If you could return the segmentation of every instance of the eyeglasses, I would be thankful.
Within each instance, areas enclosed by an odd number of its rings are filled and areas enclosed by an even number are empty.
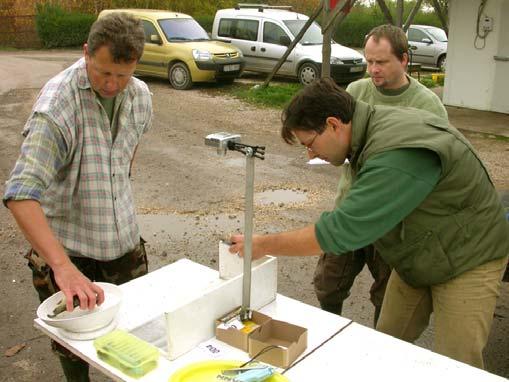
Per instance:
[[[303,144],[307,149],[309,151],[313,151],[312,149],[312,145],[313,145],[316,139],[320,134],[316,133],[318,134],[315,134],[311,141],[307,143],[303,143]]]

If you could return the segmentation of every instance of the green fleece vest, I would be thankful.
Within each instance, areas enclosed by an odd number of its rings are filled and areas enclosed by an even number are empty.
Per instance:
[[[466,138],[443,119],[428,112],[411,108],[396,109],[384,106],[371,106],[358,100],[352,124],[352,152],[351,161],[354,172],[358,171],[369,158],[381,152],[401,148],[424,148],[434,151],[441,159],[442,175],[434,190],[410,215],[374,244],[384,260],[396,269],[401,278],[414,287],[421,287],[442,283],[486,262],[509,255],[509,229],[499,197],[485,167]]]

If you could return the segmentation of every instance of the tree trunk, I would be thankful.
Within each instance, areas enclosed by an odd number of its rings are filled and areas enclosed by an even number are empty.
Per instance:
[[[330,69],[331,47],[331,40],[332,36],[333,28],[329,27],[322,30],[323,39],[322,52],[322,59],[321,78],[325,78],[330,77]],[[329,0],[323,0],[322,13],[322,22],[324,26],[329,25],[330,19],[332,15],[329,5]]]
[[[394,22],[389,9],[386,4],[384,0],[377,0],[377,2],[380,8],[386,19],[387,23],[394,25]]]
[[[399,0],[397,1],[396,18],[396,24],[398,27],[402,27],[403,25],[403,19],[404,5],[403,0]]]

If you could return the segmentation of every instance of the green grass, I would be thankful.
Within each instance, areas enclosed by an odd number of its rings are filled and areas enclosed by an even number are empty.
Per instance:
[[[509,142],[509,137],[504,136],[490,133],[481,133],[485,139],[494,139],[498,141]]]
[[[0,45],[0,51],[17,51],[20,49],[14,48],[16,47],[4,46]]]
[[[421,77],[421,78],[419,82],[428,88],[432,88],[437,86],[437,84],[433,81],[431,77]]]
[[[299,90],[302,89],[302,85],[298,84],[283,84],[281,85],[270,85],[265,88],[253,88],[253,85],[238,85],[232,88],[232,95],[242,100],[255,105],[260,106],[276,108],[283,108]]]
[[[239,99],[257,106],[276,108],[280,109],[284,107],[298,91],[302,89],[303,85],[296,83],[292,83],[288,84],[272,84],[265,88],[260,87],[256,88],[250,84],[237,84],[230,88],[230,94]],[[430,74],[429,76],[421,76],[420,82],[430,89],[439,85],[433,81]]]

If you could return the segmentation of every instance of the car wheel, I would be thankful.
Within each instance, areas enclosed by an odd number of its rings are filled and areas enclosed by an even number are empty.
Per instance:
[[[441,72],[445,72],[446,59],[446,55],[442,55],[438,60],[437,65]]]
[[[186,90],[191,88],[193,84],[190,72],[186,64],[182,62],[175,62],[169,69],[168,75],[169,81],[172,87],[178,90]]]
[[[300,66],[298,73],[298,77],[301,84],[306,85],[308,85],[320,78],[320,71],[319,67],[315,64],[310,62],[306,62]]]

